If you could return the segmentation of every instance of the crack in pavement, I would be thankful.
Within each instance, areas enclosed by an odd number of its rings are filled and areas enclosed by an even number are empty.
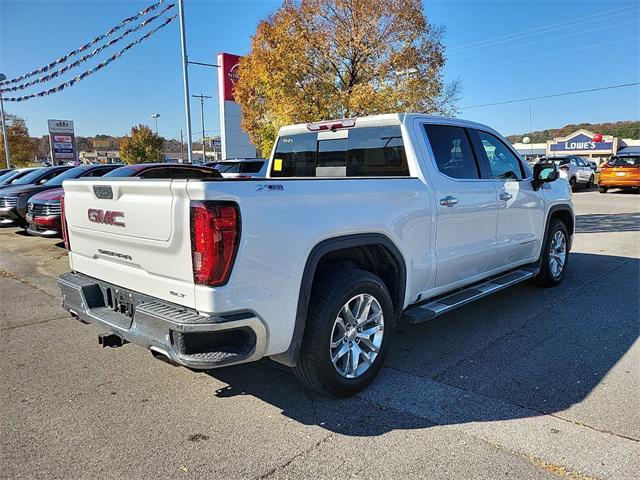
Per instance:
[[[32,283],[27,280],[23,279],[12,273],[4,270],[0,270],[0,278],[9,278],[15,281],[19,282],[36,290],[40,292],[53,299],[58,300],[58,297],[49,293],[38,286]]]
[[[31,327],[35,325],[38,325],[50,322],[68,319],[70,316],[66,315],[66,316],[39,321],[27,324],[4,328],[0,328],[0,331],[4,332],[8,332],[14,330],[26,327]]]

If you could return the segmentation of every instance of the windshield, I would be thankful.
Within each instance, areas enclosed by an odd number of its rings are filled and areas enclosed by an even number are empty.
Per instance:
[[[113,170],[105,175],[103,177],[129,177],[134,176],[142,169],[139,167],[124,166],[126,167],[120,167]]]
[[[20,172],[12,171],[8,171],[1,175],[0,176],[0,184],[5,183],[5,181],[17,175]]]
[[[259,173],[263,165],[263,161],[254,161],[238,162],[227,161],[223,162],[215,163],[212,167],[222,173]]]
[[[614,167],[635,167],[640,166],[640,156],[628,156],[623,157],[612,157],[607,164],[607,166]]]
[[[84,172],[88,171],[86,167],[76,167],[68,170],[64,172],[52,179],[47,182],[47,186],[61,186],[63,181],[66,179],[79,178]]]
[[[14,185],[25,185],[33,183],[39,179],[45,172],[45,169],[37,169],[21,177],[11,184]]]

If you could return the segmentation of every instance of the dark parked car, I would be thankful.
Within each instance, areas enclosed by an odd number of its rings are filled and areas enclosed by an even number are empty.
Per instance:
[[[72,168],[54,178],[46,184],[50,188],[34,195],[28,200],[25,219],[28,224],[27,231],[31,234],[41,236],[58,236],[60,231],[60,200],[64,193],[62,186],[62,182],[66,179],[100,177],[118,168],[120,165],[86,165]]]
[[[62,237],[61,220],[61,199],[65,192],[61,187],[32,196],[29,201],[26,219],[29,223],[28,232],[35,235],[47,237]],[[119,165],[101,166],[102,167],[110,167],[110,171],[104,175],[106,177],[119,177],[160,178],[178,178],[182,179],[197,178],[220,178],[221,176],[216,170],[205,167],[180,164],[140,164],[124,166]],[[81,177],[92,176],[103,176],[103,175],[84,175]],[[77,167],[73,170],[84,167]]]
[[[49,181],[73,167],[67,166],[59,166],[36,169],[13,181],[11,185],[1,191],[0,196],[0,225],[18,225],[26,228],[26,222],[25,218],[27,205],[27,201],[33,194],[55,187],[49,185]]]
[[[114,170],[105,176],[112,177],[136,177],[150,179],[175,179],[220,178],[223,176],[216,170],[210,167],[187,164],[161,163],[151,163],[147,164],[126,165]]]
[[[6,188],[12,185],[13,182],[33,171],[39,168],[20,168],[22,169],[17,169],[6,172],[0,176],[0,189]]]

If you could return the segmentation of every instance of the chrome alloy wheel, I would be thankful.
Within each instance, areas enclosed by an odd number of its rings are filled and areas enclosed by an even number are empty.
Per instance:
[[[381,348],[384,332],[384,317],[381,305],[375,297],[365,293],[353,297],[341,308],[335,320],[331,335],[330,356],[335,369],[343,378],[357,378],[366,372],[373,364]]]
[[[550,270],[554,278],[558,278],[562,272],[565,264],[567,252],[567,245],[565,236],[562,231],[557,231],[554,235],[551,242],[550,249],[549,262]]]

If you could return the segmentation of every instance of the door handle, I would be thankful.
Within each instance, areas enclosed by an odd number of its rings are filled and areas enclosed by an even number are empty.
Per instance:
[[[443,206],[452,207],[458,203],[458,199],[452,196],[447,196],[445,197],[440,199],[440,204]]]
[[[499,196],[500,199],[504,201],[507,201],[511,199],[512,197],[512,195],[506,192],[502,192]]]

